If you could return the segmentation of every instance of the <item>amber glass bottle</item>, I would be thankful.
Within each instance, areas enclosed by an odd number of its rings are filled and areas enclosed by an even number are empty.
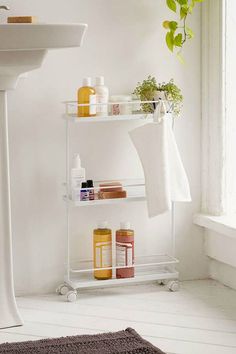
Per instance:
[[[94,263],[94,268],[108,268],[112,267],[112,231],[108,227],[106,222],[100,222],[97,229],[94,230],[93,237],[93,241]],[[112,278],[112,269],[106,269],[102,270],[94,270],[94,278],[101,280],[108,279]]]
[[[134,232],[131,228],[129,222],[122,222],[119,230],[116,231],[116,265],[117,267],[121,266],[123,268],[116,268],[116,278],[129,278],[134,277]]]
[[[79,104],[96,104],[96,99],[95,90],[91,85],[91,78],[85,78],[83,81],[83,86],[78,89],[77,97],[78,103]],[[77,113],[78,117],[91,117],[96,116],[96,105],[91,105],[93,106],[78,106],[78,110]]]

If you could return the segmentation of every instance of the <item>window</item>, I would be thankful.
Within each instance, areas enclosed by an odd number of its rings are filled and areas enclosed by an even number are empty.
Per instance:
[[[228,214],[236,212],[236,38],[235,34],[236,22],[236,0],[208,0],[203,3],[202,20],[202,70],[203,74],[202,79],[202,150],[203,169],[202,176],[203,193],[202,204],[202,211],[209,214],[216,215]]]
[[[226,197],[226,180],[225,135],[226,122],[225,109],[225,20],[225,6],[226,0],[208,0],[202,3],[202,212],[207,214],[216,215],[223,215],[226,209],[225,205]]]

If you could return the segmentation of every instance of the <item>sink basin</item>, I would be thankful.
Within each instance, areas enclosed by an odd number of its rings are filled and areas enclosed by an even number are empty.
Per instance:
[[[54,49],[74,47],[78,47],[82,45],[84,36],[87,26],[86,24],[76,23],[69,24],[0,24],[0,90],[4,90],[15,89],[19,76],[23,73],[36,69],[40,67],[48,50]]]
[[[71,23],[73,24],[0,24],[0,51],[28,50],[49,49],[72,47],[77,47],[82,45],[83,37],[87,24],[77,24]]]

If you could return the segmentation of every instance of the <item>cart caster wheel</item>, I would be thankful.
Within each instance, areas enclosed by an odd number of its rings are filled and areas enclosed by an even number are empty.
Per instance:
[[[70,302],[75,302],[77,299],[77,291],[75,290],[71,290],[73,291],[69,291],[67,294],[67,301]]]
[[[164,280],[158,280],[158,285],[162,286],[166,285],[166,281]]]
[[[69,291],[69,289],[67,285],[63,284],[62,284],[56,289],[56,293],[60,295],[66,295]]]
[[[175,292],[179,290],[179,282],[177,281],[169,281],[167,285],[168,290],[172,292]]]

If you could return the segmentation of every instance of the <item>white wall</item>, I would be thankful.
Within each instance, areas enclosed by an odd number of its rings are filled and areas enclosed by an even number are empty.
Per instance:
[[[63,109],[62,100],[75,98],[77,90],[84,76],[104,75],[112,93],[130,93],[138,82],[150,74],[156,76],[160,82],[173,77],[178,85],[182,88],[185,99],[183,117],[176,122],[176,137],[191,184],[193,203],[178,205],[177,210],[177,256],[181,259],[180,267],[181,277],[185,279],[201,278],[207,276],[206,261],[203,255],[203,244],[202,231],[192,224],[192,215],[200,209],[200,31],[200,11],[190,19],[197,37],[185,49],[186,65],[181,65],[176,58],[167,51],[164,42],[164,31],[161,26],[162,21],[170,16],[162,0],[85,0],[46,0],[37,1],[29,0],[9,0],[4,2],[12,6],[11,15],[36,14],[42,22],[86,22],[89,26],[83,48],[55,51],[49,53],[42,68],[29,74],[28,78],[20,82],[16,91],[9,94],[9,108],[11,155],[13,227],[15,283],[17,294],[53,291],[63,278],[63,260],[65,249],[65,207],[61,199],[61,183],[65,177],[65,129],[61,116]],[[103,124],[85,127],[80,131],[77,127],[73,133],[73,150],[79,151],[88,177],[94,179],[142,176],[142,172],[135,152],[127,136],[127,131],[139,123],[116,123],[108,125]],[[136,231],[136,253],[160,252],[166,251],[169,245],[169,214],[149,221],[144,203],[120,206],[73,210],[72,215],[73,228],[72,233],[73,257],[78,258],[81,254],[89,256],[91,251],[92,230],[99,219],[107,219],[113,228],[117,228],[119,221],[123,219],[130,219]]]

